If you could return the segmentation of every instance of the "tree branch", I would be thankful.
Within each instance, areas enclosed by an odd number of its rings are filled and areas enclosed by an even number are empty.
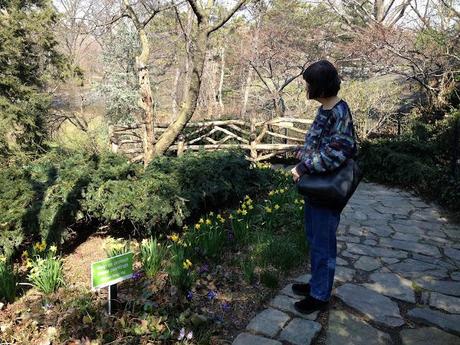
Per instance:
[[[211,28],[208,30],[207,34],[209,35],[213,32],[217,30],[221,27],[238,11],[248,0],[240,0],[230,11],[226,16],[225,16]]]
[[[197,0],[187,0],[187,1],[190,5],[197,18],[199,24],[200,23],[201,23],[203,19],[204,15],[202,11],[199,7],[196,1]]]

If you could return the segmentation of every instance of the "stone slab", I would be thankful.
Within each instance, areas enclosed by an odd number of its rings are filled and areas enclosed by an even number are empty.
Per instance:
[[[309,345],[321,329],[321,325],[319,323],[312,321],[296,318],[295,318],[283,329],[280,335],[279,339],[283,341],[287,341],[292,344],[297,345]]]
[[[290,318],[287,314],[275,309],[270,308],[263,311],[257,315],[251,320],[246,329],[254,333],[258,333],[262,335],[270,337],[274,337],[282,328]]]
[[[367,256],[361,256],[354,264],[355,268],[367,271],[372,271],[380,267],[381,267],[381,263],[379,262],[381,261],[376,258]]]
[[[350,243],[351,244],[347,244],[347,251],[354,254],[365,255],[377,257],[382,257],[380,256],[386,257],[403,258],[407,258],[407,253],[402,251],[394,250],[390,249],[371,246],[366,246],[366,245]]]
[[[423,327],[425,328],[409,329],[405,329],[400,332],[400,334],[402,341],[402,345],[433,345],[437,344],[448,345],[456,345],[460,344],[460,338],[433,327]]]
[[[369,278],[373,283],[362,284],[367,288],[384,295],[412,303],[415,303],[415,297],[414,292],[412,288],[412,281],[408,280],[397,275],[393,273],[372,273]]]
[[[299,276],[294,279],[295,282],[304,283],[309,283],[309,282],[311,278],[311,274],[304,274]]]
[[[316,311],[310,314],[303,314],[298,312],[294,307],[294,303],[300,300],[301,298],[295,299],[297,298],[293,298],[283,295],[278,295],[268,303],[273,308],[286,312],[299,317],[311,320],[315,320],[319,312],[320,311]]]
[[[355,270],[346,267],[340,266],[336,266],[335,273],[335,280],[342,282],[351,282],[353,279],[355,272]]]
[[[449,332],[460,332],[460,315],[456,315],[448,314],[438,311],[427,308],[414,308],[407,313],[408,317],[413,318],[411,319],[422,321],[431,324],[433,324]]]
[[[237,337],[233,342],[232,344],[235,345],[282,345],[282,343],[278,341],[259,336],[254,335],[247,333],[242,333],[237,336]]]
[[[436,280],[428,276],[415,279],[415,282],[422,287],[428,290],[437,292],[448,295],[455,296],[460,296],[460,282],[446,281]]]
[[[460,314],[460,298],[442,294],[436,292],[432,292],[430,295],[430,303],[429,301],[430,306],[445,310],[446,311],[451,313]]]
[[[400,249],[412,252],[417,253],[423,254],[435,257],[441,257],[441,253],[437,247],[429,245],[416,242],[383,238],[379,241],[381,246],[388,247],[396,249]]]
[[[444,248],[444,254],[450,258],[454,260],[459,262],[460,264],[460,250],[451,248]]]
[[[344,303],[366,315],[372,320],[390,327],[397,327],[403,325],[404,321],[400,315],[398,305],[387,297],[365,287],[358,285],[348,283],[341,286],[336,289],[336,296],[340,298]]]
[[[352,344],[355,345],[387,345],[392,344],[391,339],[389,335],[374,328],[359,318],[345,311],[337,310],[332,310],[329,315],[329,321],[328,325],[326,345]]]

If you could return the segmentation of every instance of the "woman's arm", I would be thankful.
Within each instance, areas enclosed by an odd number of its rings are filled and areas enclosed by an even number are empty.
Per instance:
[[[355,140],[353,136],[351,117],[347,107],[338,107],[333,110],[333,116],[335,116],[335,121],[328,136],[322,139],[326,144],[321,145],[318,151],[307,151],[302,157],[302,161],[295,167],[299,175],[324,172],[334,170],[340,166],[345,160],[352,157],[354,153]]]

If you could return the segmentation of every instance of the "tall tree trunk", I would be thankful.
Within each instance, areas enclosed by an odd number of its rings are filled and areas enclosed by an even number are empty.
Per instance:
[[[175,119],[177,115],[177,104],[178,96],[177,98],[179,80],[181,72],[180,69],[179,65],[177,68],[176,66],[176,71],[175,75],[174,82],[171,93],[172,105],[172,111],[173,119]]]
[[[206,53],[208,49],[208,39],[210,34],[223,26],[241,7],[247,0],[241,0],[230,10],[228,14],[219,19],[211,28],[210,23],[211,8],[213,5],[213,0],[208,0],[206,9],[200,8],[201,5],[194,0],[187,0],[194,13],[198,23],[195,35],[190,36],[194,42],[190,46],[190,55],[193,63],[189,91],[182,104],[178,117],[165,131],[160,137],[156,143],[153,153],[155,155],[163,155],[172,144],[192,117],[196,109],[199,94],[200,90],[204,63],[206,57]]]
[[[142,122],[144,130],[144,136],[143,140],[144,144],[144,164],[146,167],[153,157],[154,139],[154,114],[153,97],[150,82],[150,75],[148,67],[148,62],[150,50],[150,45],[146,33],[144,29],[139,29],[138,33],[141,45],[141,53],[136,58],[136,62],[138,71],[139,87],[139,92],[140,96],[138,104],[143,110]]]
[[[190,81],[190,86],[185,99],[182,104],[178,117],[165,131],[160,137],[155,145],[153,154],[156,156],[163,155],[166,151],[173,143],[182,130],[191,118],[196,108],[201,84],[201,80],[206,53],[207,47],[207,33],[205,29],[200,29],[199,27],[196,39],[196,44],[193,48],[191,56],[193,65],[192,69],[192,73]]]
[[[248,101],[250,88],[252,79],[253,69],[250,67],[249,67],[247,76],[245,84],[243,96],[243,100],[242,107],[240,112],[241,118],[245,119],[247,109],[247,105]]]
[[[222,96],[222,92],[224,80],[225,64],[225,49],[223,46],[221,49],[221,70],[219,86],[218,91],[218,100],[220,108],[220,113],[221,117],[224,111],[224,106]]]

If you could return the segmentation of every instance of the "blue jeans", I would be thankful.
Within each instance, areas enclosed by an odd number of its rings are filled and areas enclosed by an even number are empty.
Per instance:
[[[336,233],[340,220],[340,212],[332,209],[320,207],[312,206],[305,200],[304,214],[305,216],[305,231],[309,243],[311,259],[311,264],[310,295],[315,298],[321,300],[326,301],[330,299],[333,284],[336,264],[337,245],[336,240]]]

